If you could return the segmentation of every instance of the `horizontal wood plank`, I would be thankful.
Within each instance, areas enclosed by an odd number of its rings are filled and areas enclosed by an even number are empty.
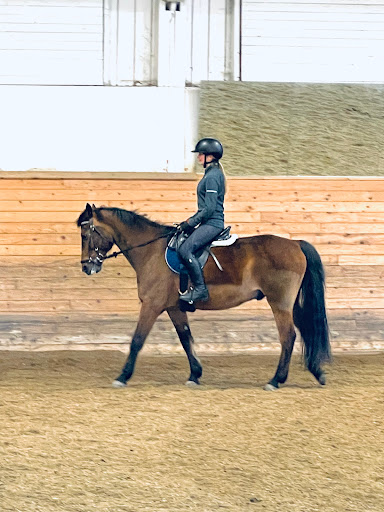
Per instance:
[[[237,212],[353,212],[361,213],[368,212],[375,212],[382,213],[384,210],[384,201],[366,202],[334,202],[299,201],[295,202],[272,200],[270,201],[234,201],[226,204],[226,211]],[[3,212],[74,212],[74,219],[85,209],[85,201],[68,200],[62,201],[48,201],[44,200],[40,201],[30,200],[19,201],[13,200],[4,200],[0,202],[0,211]],[[165,203],[154,200],[150,201],[130,200],[119,200],[113,201],[107,200],[103,206],[123,208],[129,210],[137,210],[143,213],[160,212],[164,210],[190,214],[196,211],[196,201],[169,201]]]
[[[97,186],[104,189],[133,190],[147,190],[149,182],[151,188],[155,187],[159,190],[170,190],[190,186],[193,191],[196,187],[196,182],[203,175],[198,175],[186,173],[180,174],[163,173],[159,179],[159,173],[133,173],[111,172],[105,173],[97,172],[93,173],[87,172],[79,173],[43,171],[37,170],[33,171],[13,172],[0,171],[0,189],[40,189],[44,188],[53,190],[68,189],[76,189],[91,190]],[[260,176],[248,177],[231,177],[227,179],[228,190],[264,190],[268,191],[279,190],[306,191],[310,190],[343,191],[373,191],[384,190],[384,178],[358,176],[348,177],[282,176],[278,177]]]
[[[77,287],[77,283],[74,283],[74,287],[70,289],[51,286],[44,288],[36,288],[32,290],[29,288],[5,289],[0,289],[0,301],[24,301],[28,293],[34,301],[47,301],[77,300],[81,301],[84,297],[88,300],[100,301],[119,300],[125,301],[128,300],[138,300],[136,287],[124,288],[117,286],[111,288],[107,287]]]
[[[353,223],[358,224],[362,223],[365,224],[378,222],[384,224],[384,212],[377,212],[373,213],[367,212],[358,213],[354,212],[301,212],[293,212],[289,211],[284,213],[274,212],[260,212],[260,218],[263,223],[283,223],[306,222],[322,224],[326,224],[325,229],[333,229],[329,224],[340,223],[349,224]]]
[[[103,204],[108,201],[147,202],[178,201],[196,201],[195,182],[187,187],[180,185],[177,189],[172,188],[163,190],[149,184],[144,190],[127,189],[129,190],[95,188],[86,191],[79,189],[62,190],[42,189],[23,190],[17,189],[0,189],[0,201],[72,201],[95,202],[97,206]],[[227,202],[262,202],[269,201],[292,202],[380,202],[384,202],[384,190],[368,192],[364,190],[358,191],[324,191],[318,190],[297,192],[293,190],[279,190],[269,191],[250,189],[246,191],[242,190],[235,190],[232,186],[227,195]]]

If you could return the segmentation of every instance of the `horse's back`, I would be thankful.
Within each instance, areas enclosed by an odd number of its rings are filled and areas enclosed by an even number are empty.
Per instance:
[[[303,265],[305,266],[305,257],[300,245],[300,241],[292,240],[272,234],[257,235],[238,238],[234,244],[228,247],[223,248],[223,256],[231,259],[233,263],[238,262],[243,266],[249,264],[250,260],[259,266],[267,265],[268,267],[275,266],[278,268],[286,268],[294,271],[297,266],[297,271],[301,272]]]
[[[213,260],[210,258],[207,264],[207,276],[208,280],[224,282],[242,283],[253,276],[259,280],[259,276],[265,276],[286,271],[287,272],[293,272],[302,278],[305,272],[306,266],[306,258],[300,247],[300,242],[270,234],[265,234],[238,238],[235,243],[228,247],[218,247],[213,249],[213,252],[222,266],[223,271],[219,270]]]
[[[214,247],[212,251],[223,269],[221,271],[213,259],[209,257],[204,271],[206,282],[209,287],[211,299],[208,303],[201,304],[202,309],[226,309],[265,295],[270,303],[274,303],[281,307],[292,307],[297,296],[306,268],[306,258],[300,247],[300,242],[273,235],[266,234],[238,238],[235,243],[228,247]]]

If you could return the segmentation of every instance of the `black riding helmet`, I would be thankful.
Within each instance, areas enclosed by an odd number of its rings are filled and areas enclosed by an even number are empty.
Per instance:
[[[195,148],[192,152],[199,153],[206,155],[212,155],[218,161],[223,155],[223,147],[219,140],[212,138],[204,138],[199,140]]]

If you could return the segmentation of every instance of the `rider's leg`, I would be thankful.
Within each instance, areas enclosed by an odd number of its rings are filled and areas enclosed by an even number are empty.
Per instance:
[[[188,258],[182,262],[186,266],[190,277],[193,284],[193,289],[188,291],[180,296],[180,299],[190,302],[199,300],[203,301],[207,301],[209,297],[208,289],[207,289],[204,278],[202,269],[198,260],[193,254],[190,254]]]
[[[185,241],[181,246],[178,251],[187,269],[194,286],[193,290],[183,294],[180,298],[185,301],[206,301],[209,297],[208,291],[204,279],[203,272],[197,259],[195,254],[199,249],[208,245],[218,236],[223,229],[204,224],[195,229],[195,230]]]

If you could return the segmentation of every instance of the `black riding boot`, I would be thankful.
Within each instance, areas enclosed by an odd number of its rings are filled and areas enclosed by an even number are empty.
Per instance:
[[[204,280],[203,272],[199,263],[196,257],[194,255],[183,261],[183,262],[187,269],[193,284],[193,289],[188,291],[180,296],[180,300],[188,302],[203,301],[207,301],[209,297],[209,293]]]

